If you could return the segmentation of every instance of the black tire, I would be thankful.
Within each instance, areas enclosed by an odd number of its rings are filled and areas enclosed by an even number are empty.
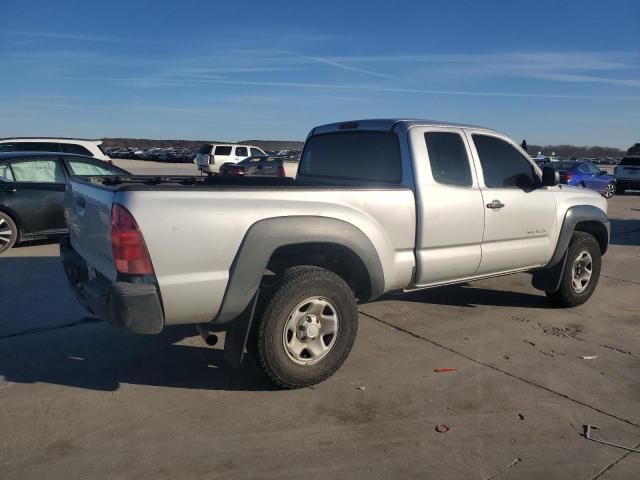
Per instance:
[[[271,381],[280,387],[288,389],[307,387],[323,381],[335,373],[345,361],[351,350],[357,334],[357,322],[358,316],[356,300],[353,291],[343,279],[331,271],[316,266],[298,266],[290,269],[282,274],[282,279],[274,294],[268,301],[255,330],[255,335],[251,340],[255,345],[258,365]],[[328,352],[315,363],[308,365],[297,364],[287,352],[285,344],[286,326],[297,306],[312,297],[320,297],[332,303],[338,316],[338,331]]]
[[[14,246],[17,240],[18,236],[18,231],[17,227],[15,223],[10,216],[4,213],[5,212],[0,212],[0,254],[4,253]]]
[[[574,232],[569,245],[567,253],[567,257],[560,284],[559,290],[552,292],[546,292],[547,297],[551,305],[558,307],[574,307],[585,303],[591,296],[597,285],[601,268],[601,256],[600,247],[594,236],[584,232]],[[591,257],[591,276],[587,283],[579,291],[574,285],[574,268],[579,256],[585,252]]]

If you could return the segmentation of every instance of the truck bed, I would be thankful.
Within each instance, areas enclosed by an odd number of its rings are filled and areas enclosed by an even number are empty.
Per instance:
[[[218,312],[228,284],[230,270],[249,230],[258,223],[266,219],[287,218],[292,220],[290,228],[307,228],[311,222],[304,219],[323,218],[338,220],[361,231],[374,247],[384,270],[384,290],[401,289],[409,285],[415,264],[414,247],[416,227],[415,198],[412,189],[397,185],[354,184],[350,185],[317,185],[288,178],[250,177],[143,176],[71,178],[65,198],[65,214],[69,227],[71,245],[98,274],[113,282],[117,277],[113,259],[111,240],[111,212],[114,202],[124,206],[133,216],[143,234],[152,262],[163,302],[166,323],[204,323],[212,320]],[[318,231],[319,239],[324,232]]]

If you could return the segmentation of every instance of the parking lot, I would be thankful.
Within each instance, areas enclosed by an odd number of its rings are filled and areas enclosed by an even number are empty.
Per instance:
[[[154,337],[125,333],[87,315],[69,294],[55,243],[39,243],[14,248],[0,262],[0,478],[312,478],[452,478],[469,479],[538,478],[605,479],[638,478],[640,454],[584,439],[583,424],[598,425],[597,438],[639,449],[640,441],[640,191],[609,200],[612,237],[595,294],[587,304],[568,310],[548,308],[544,294],[530,287],[530,274],[521,274],[385,298],[360,306],[359,336],[351,356],[337,374],[315,387],[293,391],[275,391],[248,361],[237,371],[225,365],[220,347],[207,347],[192,327],[173,327]],[[195,165],[117,160],[116,164],[135,173],[198,174]],[[437,425],[447,425],[448,432],[436,432]],[[442,367],[456,370],[437,373]]]

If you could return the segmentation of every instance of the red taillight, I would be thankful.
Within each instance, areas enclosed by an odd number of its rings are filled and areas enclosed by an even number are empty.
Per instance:
[[[232,173],[235,175],[244,175],[245,173],[244,169],[243,167],[239,167],[235,166],[237,167],[232,167]]]
[[[284,167],[282,163],[281,163],[278,170],[278,176],[281,177],[286,177],[286,172]]]
[[[135,220],[129,211],[119,204],[114,204],[112,208],[111,225],[111,237],[114,261],[118,272],[126,274],[149,275],[154,273],[151,261],[142,233],[141,233]]]
[[[566,178],[567,182],[571,181],[573,177],[573,175],[567,175]]]

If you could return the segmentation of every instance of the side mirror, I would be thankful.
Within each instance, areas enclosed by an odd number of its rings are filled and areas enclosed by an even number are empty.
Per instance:
[[[542,168],[542,184],[545,186],[557,186],[560,182],[560,176],[558,171],[551,167],[547,166]]]

